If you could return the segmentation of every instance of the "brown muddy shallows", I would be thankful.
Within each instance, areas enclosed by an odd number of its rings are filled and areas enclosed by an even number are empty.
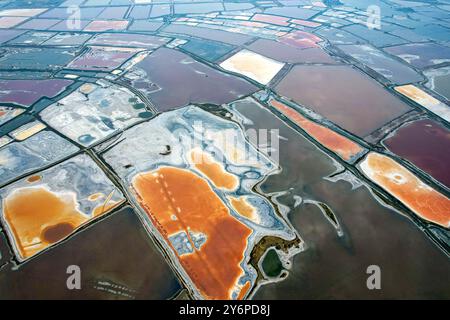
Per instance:
[[[47,227],[43,230],[42,231],[41,236],[42,240],[43,240],[50,243],[54,243],[64,238],[68,235],[74,231],[74,226],[70,223],[63,222],[56,225],[54,225]]]
[[[69,235],[77,228],[93,218],[87,217],[85,213],[79,211],[75,194],[59,194],[51,191],[43,187],[25,187],[17,189],[4,199],[4,217],[10,228],[14,237],[14,240],[21,257],[26,258],[30,257]],[[98,207],[93,210],[93,217],[101,215],[119,204],[117,203],[110,204]]]
[[[27,182],[31,183],[40,181],[43,178],[39,175],[35,175],[31,176],[27,178]]]
[[[236,288],[237,282],[243,271],[240,265],[244,258],[244,254],[248,244],[247,240],[252,231],[232,216],[226,206],[204,179],[192,172],[184,169],[169,167],[163,167],[151,172],[143,173],[135,176],[132,182],[132,186],[136,193],[138,200],[155,226],[176,255],[179,261],[195,286],[203,297],[209,299],[230,299],[232,291]],[[179,255],[168,237],[184,231],[188,238],[193,251]],[[200,232],[206,236],[206,242],[196,249],[189,232]]]
[[[416,214],[422,218],[447,228],[450,226],[450,199],[432,188],[420,180],[412,173],[392,159],[383,155],[372,152],[371,151],[360,165],[363,172],[374,182],[390,193]]]
[[[239,179],[234,175],[226,171],[222,165],[218,162],[209,154],[199,149],[192,149],[189,154],[189,160],[191,164],[193,164],[196,169],[209,178],[216,187],[225,189],[232,190],[236,189],[239,185]]]
[[[270,248],[274,248],[287,254],[293,248],[299,248],[302,244],[302,240],[297,237],[292,240],[287,240],[274,236],[265,236],[255,245],[250,255],[250,263],[257,271],[257,282],[265,278],[265,277],[259,268],[258,264],[262,257]]]
[[[318,124],[304,117],[300,113],[280,102],[275,100],[270,101],[271,106],[279,111],[299,126],[308,134],[328,149],[337,154],[346,161],[348,161],[353,157],[364,150],[361,146],[349,139],[324,126]]]

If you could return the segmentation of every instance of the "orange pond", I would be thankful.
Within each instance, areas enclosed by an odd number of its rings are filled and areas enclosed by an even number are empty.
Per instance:
[[[450,199],[424,183],[408,170],[389,157],[372,152],[371,151],[361,164],[362,171],[373,181],[394,196],[415,213],[422,218],[448,228],[450,225]]]
[[[248,244],[248,238],[251,234],[252,230],[233,217],[226,206],[204,179],[192,172],[184,169],[169,167],[163,167],[154,171],[136,175],[131,183],[141,205],[145,210],[155,226],[176,254],[175,249],[169,241],[170,236],[184,231],[188,236],[189,241],[194,251],[177,257],[189,277],[203,297],[209,299],[230,299],[232,291],[239,288],[237,281],[243,273],[240,264],[244,258],[244,254]],[[202,233],[206,236],[206,242],[196,250],[188,231]],[[250,286],[244,284],[237,297],[244,297]]]
[[[3,215],[14,237],[15,243],[20,255],[23,259],[28,258],[61,240],[72,233],[76,229],[95,217],[101,215],[115,207],[118,203],[108,203],[109,197],[106,197],[104,204],[97,207],[93,210],[91,218],[79,210],[75,194],[70,192],[62,193],[55,193],[42,186],[35,187],[24,187],[16,189],[4,199],[4,206]],[[32,182],[40,180],[39,176],[32,176],[27,181]]]
[[[239,182],[238,178],[234,175],[226,171],[223,166],[218,162],[208,153],[204,152],[200,149],[192,149],[189,153],[189,160],[191,164],[193,164],[196,169],[208,177],[211,181],[216,187],[225,189],[230,190],[234,190],[239,186]]]
[[[318,124],[304,117],[298,112],[284,104],[275,100],[271,100],[270,104],[279,111],[303,129],[307,133],[313,137],[317,141],[327,148],[340,156],[343,160],[349,161],[354,156],[363,151],[364,149],[351,140],[339,134],[328,128]]]

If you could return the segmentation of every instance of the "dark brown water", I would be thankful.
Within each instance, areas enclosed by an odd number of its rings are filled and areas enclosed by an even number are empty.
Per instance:
[[[71,223],[61,223],[56,225],[48,227],[44,230],[43,229],[43,234],[42,236],[45,241],[50,243],[54,243],[59,241],[67,236],[73,232],[74,228]]]
[[[79,233],[68,241],[35,258],[31,261],[20,266],[18,270],[11,270],[12,264],[7,265],[0,272],[0,299],[113,299],[166,299],[171,297],[180,290],[180,286],[173,273],[146,233],[136,214],[129,208],[125,208]],[[81,290],[67,290],[66,281],[69,276],[66,272],[68,265],[78,265],[81,270]],[[114,293],[106,290],[114,290]]]
[[[389,150],[401,157],[405,158],[432,176],[437,180],[450,187],[450,173],[449,169],[450,159],[450,130],[436,122],[428,119],[424,119],[409,123],[403,126],[391,137],[385,140],[384,143]]]
[[[256,91],[257,87],[242,79],[219,71],[196,61],[186,54],[171,49],[161,48],[152,53],[136,66],[142,69],[147,73],[146,78],[133,81],[132,85],[136,88],[147,94],[158,110],[162,111],[166,111],[173,108],[187,105],[191,103],[205,103],[220,104],[227,103]]]

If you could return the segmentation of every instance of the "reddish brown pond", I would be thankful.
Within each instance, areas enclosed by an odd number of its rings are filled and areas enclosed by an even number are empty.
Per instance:
[[[394,153],[408,160],[424,171],[428,173],[437,180],[450,187],[450,173],[449,169],[450,159],[450,131],[442,125],[429,119],[423,119],[406,124],[396,131],[394,135],[383,141],[386,147]]]

